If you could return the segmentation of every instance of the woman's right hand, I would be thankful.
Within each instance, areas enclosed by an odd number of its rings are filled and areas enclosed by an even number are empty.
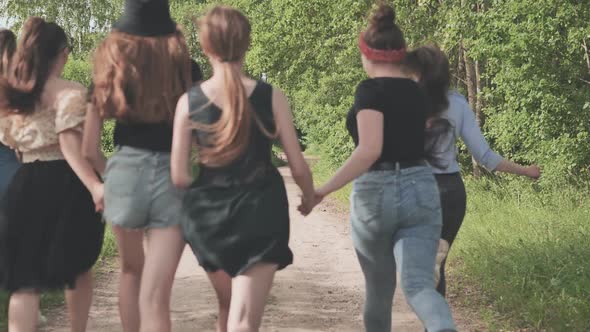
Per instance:
[[[92,198],[95,205],[95,211],[98,212],[102,212],[104,209],[104,184],[100,183],[98,183],[92,188],[91,192]]]
[[[526,168],[526,176],[527,176],[532,179],[536,180],[540,178],[541,174],[541,170],[539,166],[535,165],[531,165]]]

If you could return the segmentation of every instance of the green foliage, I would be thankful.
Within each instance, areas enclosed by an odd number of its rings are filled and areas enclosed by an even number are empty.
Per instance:
[[[587,188],[582,191],[570,187],[551,192],[539,192],[535,185],[524,181],[467,180],[469,203],[467,216],[450,256],[450,261],[454,269],[453,274],[465,279],[471,287],[475,286],[494,310],[502,315],[502,319],[509,328],[532,328],[537,331],[586,331],[590,329],[590,266],[587,260],[590,245],[587,240],[590,235],[590,226],[587,222],[590,206],[586,199],[590,192]]]
[[[84,86],[89,87],[92,81],[92,66],[90,62],[86,60],[74,59],[70,59],[67,63],[64,69],[63,78],[65,79],[74,81],[82,83]]]
[[[570,186],[551,191],[541,189],[537,184],[525,179],[510,178],[496,179],[484,178],[476,180],[467,177],[466,182],[468,194],[468,212],[460,232],[453,246],[449,259],[451,273],[447,281],[457,293],[471,295],[454,297],[454,301],[461,302],[474,308],[473,303],[486,303],[474,307],[494,316],[487,322],[491,331],[499,326],[505,330],[515,330],[519,328],[532,328],[536,331],[586,331],[590,329],[590,271],[587,257],[590,247],[587,239],[590,235],[590,226],[587,222],[590,206],[586,198],[590,193],[590,187],[586,186],[582,189]],[[321,160],[313,166],[314,178],[317,183],[323,183],[335,173],[328,162]],[[350,185],[333,194],[343,207],[348,203],[351,189]]]

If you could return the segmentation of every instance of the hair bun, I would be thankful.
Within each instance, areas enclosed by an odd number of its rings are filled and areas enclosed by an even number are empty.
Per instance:
[[[393,7],[387,4],[382,2],[373,14],[370,20],[371,26],[378,31],[381,31],[385,30],[390,29],[396,26],[395,20],[396,18],[395,11]]]

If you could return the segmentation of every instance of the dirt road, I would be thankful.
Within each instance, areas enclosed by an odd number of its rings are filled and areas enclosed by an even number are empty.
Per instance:
[[[297,213],[298,190],[287,170],[282,169],[290,199],[292,222],[291,244],[295,257],[294,264],[277,274],[274,286],[267,306],[262,331],[362,331],[363,278],[352,247],[346,215],[334,212],[331,208],[322,207],[305,219]],[[203,272],[197,264],[188,247],[182,258],[174,284],[172,309],[173,331],[183,332],[194,331],[213,331],[216,314],[215,296]],[[92,332],[116,332],[121,331],[117,307],[117,276],[115,272],[102,277],[95,294],[94,304],[91,312],[88,330]],[[394,304],[394,331],[424,331],[420,323],[405,303],[402,292],[398,288]],[[66,318],[61,314],[50,314],[49,324],[42,331],[68,331]],[[458,315],[459,331],[472,331]]]

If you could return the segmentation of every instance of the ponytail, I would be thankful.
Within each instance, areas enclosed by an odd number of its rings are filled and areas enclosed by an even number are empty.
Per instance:
[[[207,141],[199,145],[200,162],[210,167],[219,167],[227,165],[242,155],[249,143],[254,120],[261,133],[271,138],[276,137],[276,133],[271,135],[252,109],[242,79],[241,63],[250,44],[251,27],[247,18],[239,11],[230,7],[222,6],[215,6],[202,18],[197,21],[201,45],[205,53],[218,59],[221,63],[224,80],[224,98],[220,118],[213,124],[194,123],[193,128],[209,133]]]
[[[63,29],[54,23],[49,23],[38,17],[31,17],[24,23],[22,35],[19,41],[6,77],[0,81],[0,111],[12,113],[29,114],[33,112],[36,104],[40,99],[43,90],[51,72],[54,63],[61,51],[67,47],[67,37]]]
[[[208,146],[202,146],[200,152],[201,162],[209,166],[217,167],[226,165],[241,155],[249,142],[251,131],[252,115],[251,106],[244,86],[242,82],[241,71],[235,65],[230,62],[223,62],[224,87],[225,95],[219,120],[211,126],[202,126],[198,123],[196,127],[209,127],[205,129],[211,133],[211,137]]]
[[[0,29],[0,75],[3,76],[7,73],[11,60],[16,48],[16,37],[12,31],[7,29]]]

